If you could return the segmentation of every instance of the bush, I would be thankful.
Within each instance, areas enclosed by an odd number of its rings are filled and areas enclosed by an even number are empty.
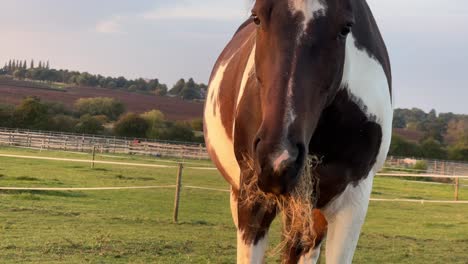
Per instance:
[[[190,126],[185,123],[181,122],[177,122],[173,123],[168,123],[166,129],[162,131],[162,132],[159,139],[164,140],[182,141],[189,142],[193,141],[195,136]]]
[[[75,104],[75,109],[79,115],[83,115],[88,114],[92,116],[101,115],[105,115],[111,120],[117,120],[125,111],[125,107],[123,103],[115,99],[111,98],[99,97],[94,98],[83,98],[78,100]]]
[[[411,156],[416,157],[420,157],[422,156],[420,147],[416,144],[408,141],[399,136],[394,135],[392,138],[392,142],[390,148],[389,154],[395,156],[405,156],[409,157]]]
[[[70,116],[59,114],[49,119],[48,130],[58,131],[63,132],[74,132],[76,127],[78,123],[78,120]]]
[[[75,133],[92,134],[97,134],[103,131],[104,129],[103,123],[97,118],[88,114],[82,116],[79,120],[79,121],[75,127]]]
[[[13,119],[13,125],[20,128],[24,128],[42,130],[47,129],[48,121],[49,117],[47,105],[42,103],[39,98],[35,97],[29,97],[24,99],[20,105],[15,108]]]
[[[134,113],[129,113],[120,118],[118,122],[114,125],[114,133],[119,136],[129,137],[133,137],[142,138],[146,136],[146,134],[150,127],[148,121]]]
[[[468,147],[452,147],[449,151],[449,159],[453,160],[464,161],[468,161]]]
[[[0,104],[0,126],[5,127],[11,127],[13,122],[14,106],[10,105],[8,105]]]
[[[438,159],[446,159],[447,157],[447,151],[443,148],[442,144],[434,139],[430,138],[422,142],[421,146],[421,150],[423,157],[427,158]]]
[[[203,119],[199,118],[201,119],[196,119],[192,120],[190,124],[193,130],[196,131],[203,131]]]
[[[411,168],[414,170],[421,171],[419,172],[427,171],[428,167],[428,165],[426,161],[417,161],[415,165]]]

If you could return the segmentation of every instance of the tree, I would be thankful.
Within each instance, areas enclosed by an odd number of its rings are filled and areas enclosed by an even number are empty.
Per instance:
[[[429,138],[422,142],[421,146],[421,150],[422,156],[426,158],[439,159],[446,159],[447,157],[447,152],[443,147],[440,142],[432,138]]]
[[[389,152],[390,155],[397,156],[406,156],[421,157],[421,151],[418,145],[405,140],[402,137],[394,135],[393,137],[392,135],[392,140]]]
[[[27,68],[27,61],[25,60],[24,60],[22,69],[23,68],[25,71]]]
[[[50,69],[49,64],[49,60],[47,60],[46,69]]]
[[[447,128],[446,135],[448,141],[454,144],[458,144],[459,142],[463,142],[464,138],[468,137],[468,118],[464,118],[464,119],[455,120],[455,119],[451,120],[448,124]]]
[[[182,90],[179,94],[184,100],[188,100],[201,99],[200,92],[198,86],[193,79],[194,78],[190,78],[185,84],[183,89]]]
[[[13,74],[14,77],[18,79],[23,80],[26,76],[27,70],[26,70],[22,68],[15,70]]]
[[[156,138],[156,136],[159,132],[160,130],[165,129],[166,126],[165,121],[165,117],[163,113],[161,111],[157,110],[154,110],[141,114],[141,117],[146,120],[149,126],[146,136],[150,138]]]
[[[125,88],[127,84],[127,79],[125,77],[122,76],[118,77],[115,81],[117,89],[118,88]]]
[[[42,69],[42,62],[40,60],[39,63],[38,68],[41,69]]]
[[[149,128],[149,123],[143,118],[133,113],[128,113],[120,118],[114,127],[114,133],[119,136],[132,137],[141,138],[145,137],[147,132]]]
[[[32,60],[31,58],[30,69],[34,69],[35,67],[33,58]]]
[[[184,79],[180,79],[173,87],[169,92],[170,94],[175,95],[180,95],[180,94],[184,88],[185,86],[185,81]]]
[[[468,133],[461,138],[452,146],[450,146],[448,151],[449,153],[449,158],[451,159],[463,161],[467,161],[468,163]]]
[[[155,94],[158,96],[164,96],[166,95],[168,90],[167,85],[163,84],[159,84],[155,90]]]
[[[195,88],[187,87],[185,87],[182,91],[180,95],[184,100],[190,100],[201,99],[200,94]]]

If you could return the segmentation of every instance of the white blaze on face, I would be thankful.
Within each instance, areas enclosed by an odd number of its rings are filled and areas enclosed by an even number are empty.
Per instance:
[[[302,31],[301,33],[306,31],[307,29],[308,24],[314,19],[321,16],[324,16],[326,12],[326,5],[321,1],[323,0],[290,0],[290,4],[289,4],[291,12],[294,14],[298,13],[298,12],[302,13],[304,17],[304,21],[302,23]]]
[[[299,50],[298,49],[305,34],[307,30],[307,27],[311,21],[318,17],[326,15],[326,6],[319,0],[289,0],[289,9],[293,16],[299,13],[305,18],[299,26],[302,27],[298,30],[298,34],[296,38],[296,42],[294,46],[293,57],[291,65],[290,74],[286,99],[286,107],[283,119],[282,140],[283,144],[279,147],[278,152],[274,154],[272,160],[275,170],[280,168],[280,164],[285,161],[284,156],[284,151],[287,151],[288,146],[287,137],[289,128],[294,122],[297,117],[293,104],[293,99],[294,93],[293,89],[295,84],[294,82],[294,78],[296,71]]]

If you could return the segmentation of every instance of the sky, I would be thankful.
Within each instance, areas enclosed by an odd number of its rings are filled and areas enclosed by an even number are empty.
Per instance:
[[[79,0],[0,0],[0,65],[11,58],[25,60],[49,60],[52,67],[83,71],[110,76],[124,76],[128,78],[157,78],[171,87],[178,79],[192,77],[198,82],[207,82],[216,59],[237,28],[249,15],[249,0]],[[395,107],[411,108],[417,107],[427,111],[434,108],[439,112],[468,113],[468,0],[368,0],[388,47],[393,69]]]

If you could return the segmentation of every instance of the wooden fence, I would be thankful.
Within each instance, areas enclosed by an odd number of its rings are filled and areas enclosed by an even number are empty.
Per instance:
[[[173,157],[185,159],[209,159],[206,149],[202,144],[178,143],[154,141],[139,139],[134,139],[111,137],[62,133],[47,132],[24,130],[0,128],[0,144],[9,146],[30,148],[84,152],[92,152],[95,150],[100,153],[111,153],[134,154],[148,155],[160,157]]]
[[[148,155],[160,157],[172,157],[184,159],[210,159],[204,145],[184,142],[157,141],[145,139],[124,138],[64,133],[37,131],[17,129],[0,128],[0,145],[5,145],[19,147],[43,149],[85,152],[92,153],[93,149],[99,153],[112,153],[133,154]],[[421,171],[417,173],[441,174],[446,175],[464,175],[468,173],[468,163],[439,160],[425,160],[428,169]],[[389,157],[387,161],[387,166],[394,168],[410,168],[421,159],[398,157]]]

